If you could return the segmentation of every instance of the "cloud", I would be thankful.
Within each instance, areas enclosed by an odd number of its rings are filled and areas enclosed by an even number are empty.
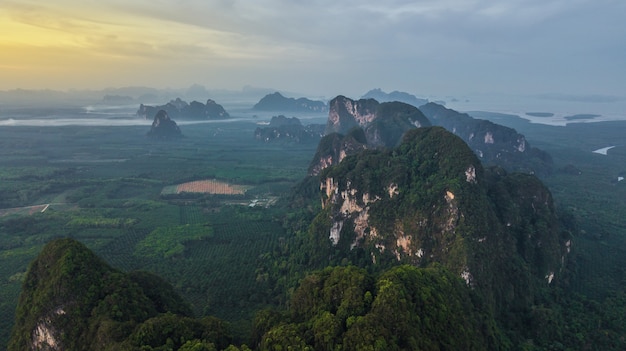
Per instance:
[[[0,34],[0,45],[23,45],[25,53],[61,59],[65,56],[78,67],[99,67],[111,73],[125,65],[124,73],[141,80],[159,73],[150,70],[165,70],[171,74],[170,80],[189,85],[198,72],[227,81],[266,86],[273,84],[290,84],[284,89],[301,90],[308,84],[323,89],[367,85],[393,89],[426,89],[433,86],[443,89],[488,90],[499,91],[503,89],[532,90],[542,87],[549,89],[580,90],[582,81],[596,82],[587,89],[615,90],[626,77],[623,66],[626,61],[626,27],[623,23],[626,2],[619,0],[392,0],[383,2],[370,0],[261,0],[253,1],[231,0],[142,0],[60,1],[5,0],[0,11],[0,33],[15,33],[7,36]],[[10,67],[20,62],[16,60],[0,65],[0,73],[4,78]]]

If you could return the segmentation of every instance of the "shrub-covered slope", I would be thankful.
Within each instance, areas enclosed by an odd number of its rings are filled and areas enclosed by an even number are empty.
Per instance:
[[[504,348],[505,343],[501,337],[493,319],[483,312],[471,289],[465,286],[462,280],[440,267],[422,269],[407,265],[402,265],[389,270],[375,278],[364,270],[353,266],[343,267],[329,267],[306,277],[292,295],[290,312],[283,318],[266,312],[258,315],[256,320],[259,348],[265,350],[454,350],[495,350]]]

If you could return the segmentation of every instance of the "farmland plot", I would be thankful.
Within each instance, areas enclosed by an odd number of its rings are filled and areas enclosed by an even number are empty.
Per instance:
[[[250,187],[241,185],[231,184],[213,179],[214,180],[203,180],[188,182],[176,185],[168,186],[163,189],[161,193],[163,195],[170,195],[184,193],[198,193],[222,195],[244,195]]]

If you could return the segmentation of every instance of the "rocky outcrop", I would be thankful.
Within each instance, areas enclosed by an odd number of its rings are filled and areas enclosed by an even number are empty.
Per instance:
[[[361,99],[356,101],[343,96],[339,96],[330,101],[329,115],[326,127],[326,134],[335,133],[345,134],[354,127],[364,128],[367,138],[367,142],[373,146],[396,146],[400,141],[402,136],[407,130],[418,127],[430,126],[428,119],[414,106],[400,102],[392,102],[380,103],[373,99]]]
[[[180,129],[174,120],[170,119],[168,114],[165,110],[161,110],[156,113],[150,130],[147,134],[148,137],[160,139],[169,139],[178,138],[182,137],[182,133]]]
[[[400,102],[391,102],[379,103],[373,99],[352,100],[343,96],[339,96],[330,101],[329,115],[325,130],[326,134],[334,133],[345,134],[353,128],[363,128],[366,141],[364,146],[351,150],[358,150],[363,148],[396,147],[407,130],[434,125],[441,126],[463,139],[485,165],[502,167],[507,170],[542,175],[549,174],[552,169],[552,160],[549,154],[530,145],[524,136],[513,129],[484,120],[475,119],[469,116],[433,103],[424,104],[418,109],[412,105]],[[339,154],[339,150],[330,150],[326,148],[327,154],[319,154],[313,159],[309,174],[313,175],[326,166],[334,163],[329,163],[332,154]],[[332,157],[333,162],[338,162],[338,157]],[[349,149],[344,148],[345,153],[349,155]]]
[[[217,120],[230,118],[230,116],[221,105],[217,104],[214,100],[208,99],[205,104],[195,101],[188,103],[178,98],[164,105],[158,106],[150,106],[141,104],[136,114],[140,117],[146,119],[152,119],[161,110],[166,111],[171,118],[181,120]]]
[[[339,96],[331,100],[328,120],[325,129],[326,137],[321,141],[315,156],[309,168],[309,175],[315,175],[328,166],[338,164],[344,157],[368,148],[373,149],[383,147],[390,148],[398,145],[407,131],[415,128],[430,126],[428,119],[414,106],[400,102],[393,102],[379,103],[373,99],[363,99],[355,101],[344,96]]]
[[[344,96],[338,96],[329,102],[329,114],[326,129],[326,134],[335,133],[345,134],[351,129],[355,127],[364,127],[374,120],[376,116],[376,110],[379,104],[375,99],[362,99],[355,101]]]
[[[337,133],[332,133],[323,137],[318,145],[317,150],[309,167],[308,174],[312,176],[318,175],[322,170],[333,165],[339,164],[346,156],[356,154],[368,148],[365,133],[361,128],[354,128],[345,135]]]
[[[320,113],[324,113],[328,110],[326,104],[321,101],[315,101],[305,98],[297,98],[299,99],[285,97],[277,91],[276,93],[269,94],[262,98],[258,103],[254,105],[253,109],[260,111],[279,111],[290,112],[313,113],[311,112]]]
[[[380,89],[372,89],[362,96],[363,99],[374,99],[380,102],[391,102],[396,101],[401,102],[412,105],[418,107],[425,104],[429,102],[427,99],[422,99],[415,96],[406,92],[394,91],[390,93],[385,92]]]
[[[294,117],[290,118],[281,115],[272,117],[272,118],[268,126],[264,127],[257,127],[255,131],[255,139],[265,142],[272,142],[277,141],[299,143],[315,143],[319,142],[323,135],[324,125],[314,124],[303,126],[298,118]]]
[[[429,103],[418,107],[430,121],[435,125],[441,126],[462,138],[470,147],[485,165],[496,165],[511,171],[518,171],[526,173],[549,174],[552,168],[552,160],[549,154],[536,148],[531,147],[524,135],[517,133],[514,129],[493,123],[486,120],[475,119],[466,114],[455,111],[435,103]]]

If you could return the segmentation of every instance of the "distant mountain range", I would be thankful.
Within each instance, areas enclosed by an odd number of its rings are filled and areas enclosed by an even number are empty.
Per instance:
[[[485,165],[497,165],[509,171],[519,171],[527,173],[549,174],[552,170],[552,160],[549,154],[536,148],[531,147],[524,136],[513,129],[484,120],[475,119],[469,116],[433,103],[428,103],[419,107],[400,102],[392,102],[380,103],[373,99],[352,100],[344,96],[338,96],[329,103],[329,115],[324,136],[329,140],[322,140],[309,170],[309,174],[316,174],[327,166],[337,164],[346,156],[362,149],[373,149],[383,147],[395,147],[400,143],[404,134],[414,128],[435,125],[441,126],[463,139]],[[361,146],[356,146],[362,138],[355,138],[359,133],[351,131],[355,128],[363,129],[364,141]]]
[[[476,154],[485,165],[498,165],[510,171],[518,171],[526,173],[549,174],[552,170],[552,159],[549,154],[539,149],[532,147],[523,135],[519,133],[514,129],[485,120],[473,118],[467,114],[458,112],[435,103],[429,103],[418,107],[430,121],[435,125],[441,126],[462,138]]]
[[[396,101],[401,102],[412,105],[418,107],[425,104],[429,102],[427,99],[418,98],[411,94],[404,92],[398,91],[394,91],[387,93],[378,88],[376,89],[372,89],[362,96],[362,99],[374,99],[380,102],[391,102]]]
[[[171,118],[182,120],[205,120],[226,119],[230,118],[230,116],[221,105],[217,104],[214,100],[208,99],[205,104],[195,101],[188,103],[178,98],[173,100],[164,105],[158,106],[150,106],[141,104],[136,114],[145,119],[152,119],[156,115],[158,111],[162,110],[166,111]]]

